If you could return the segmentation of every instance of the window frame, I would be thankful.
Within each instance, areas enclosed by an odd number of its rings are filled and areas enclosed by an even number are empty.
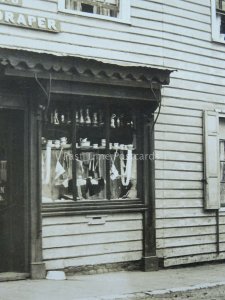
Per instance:
[[[106,162],[106,169],[108,178],[106,178],[106,190],[105,188],[106,196],[104,199],[85,199],[77,201],[76,171],[76,167],[74,164],[73,167],[74,175],[72,180],[73,182],[73,203],[79,205],[84,205],[90,203],[95,203],[100,205],[108,202],[115,203],[119,201],[121,204],[126,202],[129,208],[129,203],[136,202],[144,203],[144,197],[145,183],[139,178],[143,178],[146,167],[142,159],[138,159],[136,163],[137,181],[137,196],[134,198],[113,198],[107,193],[110,193],[110,164],[108,160]],[[93,105],[96,104],[103,107],[106,112],[106,137],[107,145],[105,150],[105,154],[108,155],[114,153],[108,146],[109,145],[110,119],[110,111],[114,106],[117,110],[120,106],[120,103],[117,101],[105,101],[94,99],[87,97],[87,101],[82,100],[77,98],[76,101],[73,100],[68,97],[65,103],[70,104],[72,109],[71,114],[72,120],[76,120],[75,114],[79,107],[81,103],[86,107],[92,103]],[[137,147],[135,150],[134,155],[144,154],[149,155],[152,151],[152,147],[149,147],[149,144],[144,150],[144,138],[143,131],[145,126],[149,127],[149,117],[152,113],[150,109],[147,113],[143,108],[139,108],[135,116],[136,120],[136,137]],[[72,140],[75,141],[78,129],[76,125],[76,121],[71,122],[71,134]],[[42,205],[49,204],[56,205],[62,204],[67,202],[56,200],[52,202],[42,202]],[[72,151],[75,158],[79,151],[76,147],[76,143],[74,142],[72,144]],[[139,106],[139,103],[135,102],[131,100],[127,100],[127,104],[132,105]],[[52,100],[53,107],[56,102],[61,104],[65,101],[57,99]],[[147,101],[144,106],[148,105]],[[46,122],[46,120],[44,119],[41,121]],[[43,132],[42,130],[41,136],[43,136]],[[47,124],[42,124],[45,126]]]
[[[118,17],[112,17],[103,15],[95,14],[79,11],[67,9],[65,7],[65,0],[58,0],[58,12],[64,13],[70,15],[74,15],[97,19],[102,20],[115,22],[127,24],[131,24],[130,16],[131,8],[131,1],[129,0],[120,0],[119,13]]]
[[[224,13],[220,10],[217,9],[216,0],[211,0],[211,13],[212,19],[211,17],[212,35],[212,41],[221,43],[225,44],[225,33],[220,33],[221,21],[222,16],[223,14],[225,19],[225,10]]]

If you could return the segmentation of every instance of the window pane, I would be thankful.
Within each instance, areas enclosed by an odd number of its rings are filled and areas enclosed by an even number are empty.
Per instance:
[[[81,105],[76,107],[76,126],[77,130],[76,137],[77,165],[77,186],[78,200],[87,199],[92,200],[106,199],[106,162],[105,158],[106,150],[106,124],[104,106],[100,106],[91,104],[86,105]]]
[[[225,1],[223,0],[216,0],[216,8],[221,10],[225,10]]]
[[[220,0],[216,0],[216,8],[219,9],[220,9]]]
[[[136,146],[136,130],[135,117],[134,113],[130,107],[120,107],[116,109],[112,109],[111,113],[110,122],[110,149],[112,153],[111,155],[110,176],[111,199],[126,198],[131,199],[137,198],[137,163],[135,154]]]
[[[225,183],[221,183],[220,186],[220,193],[221,205],[223,205],[224,207],[225,203]]]
[[[105,159],[104,155],[102,155],[96,152],[80,152],[79,157],[76,161],[77,173],[77,192],[78,200],[95,200],[106,199],[106,168]]]
[[[137,167],[136,162],[135,155],[132,155],[131,151],[123,151],[119,150],[116,155],[114,154],[111,155],[111,161],[110,180],[111,198],[114,199],[133,199],[137,198]]]
[[[222,3],[222,10],[224,10],[225,12],[225,1],[223,0]]]
[[[221,183],[223,180],[225,183],[225,163],[223,162],[221,162],[220,165],[220,179]]]
[[[225,142],[224,141],[220,141],[220,161],[225,161]]]
[[[57,200],[62,200],[73,199],[72,194],[72,154],[71,150],[66,150],[62,148],[60,149],[55,149],[50,146],[49,140],[45,150],[42,150],[42,179],[43,187],[42,185],[43,195],[43,201],[46,202]]]
[[[73,194],[72,187],[72,166],[73,162],[72,145],[72,132],[71,109],[68,103],[58,103],[50,109],[48,120],[43,126],[42,149],[42,196],[44,202],[49,202],[58,200],[62,201],[73,199],[72,194]]]
[[[99,1],[91,0],[66,0],[65,3],[65,8],[68,9],[78,11],[82,11],[87,13],[91,13],[108,16],[115,17],[119,16],[118,15],[119,9],[119,0],[97,0]]]

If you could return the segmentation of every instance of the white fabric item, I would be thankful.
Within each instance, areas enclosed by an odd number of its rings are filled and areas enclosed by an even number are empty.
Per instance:
[[[56,173],[55,178],[55,180],[59,178],[61,175],[65,173],[65,170],[59,161],[57,161],[55,169],[55,175]]]
[[[120,160],[121,160],[120,164],[121,168],[121,177],[122,185],[124,186],[128,186],[131,179],[132,167],[132,150],[127,150],[127,161],[126,166],[125,168],[124,159],[124,155],[120,155]]]
[[[114,155],[114,157],[112,161],[112,164],[110,172],[110,176],[111,180],[113,180],[117,179],[117,178],[119,175],[119,173],[115,166],[115,161],[117,154],[117,149]]]
[[[48,146],[47,144],[46,150],[46,154],[45,169],[45,175],[44,184],[49,184],[50,180],[51,168],[51,146]]]

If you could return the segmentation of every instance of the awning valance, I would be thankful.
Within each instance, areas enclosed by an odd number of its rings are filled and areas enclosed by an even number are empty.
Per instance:
[[[28,51],[9,49],[0,49],[0,64],[5,75],[9,75],[29,77],[34,76],[35,73],[41,78],[48,78],[49,73],[51,73],[53,79],[59,79],[57,80],[65,79],[85,82],[86,81],[99,82],[107,84],[115,84],[127,86],[131,85],[134,86],[145,87],[149,86],[149,83],[157,83],[161,85],[165,85],[169,84],[169,81],[171,70],[154,68],[140,65],[130,66],[121,65],[114,63],[108,63],[101,61],[87,58],[67,56],[58,56],[50,54],[32,52]]]

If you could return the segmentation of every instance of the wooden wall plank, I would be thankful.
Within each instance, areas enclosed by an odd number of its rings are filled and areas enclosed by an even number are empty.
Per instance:
[[[91,265],[98,264],[111,263],[122,262],[133,261],[137,261],[141,259],[142,255],[142,251],[135,251],[133,252],[126,252],[111,254],[113,253],[93,256],[66,259],[52,260],[47,260],[45,261],[46,267],[47,270],[62,269],[66,267],[74,266]]]
[[[156,216],[159,219],[176,219],[174,218],[180,219],[182,214],[182,218],[188,218],[192,217],[192,218],[208,217],[212,217],[212,219],[215,215],[215,213],[210,211],[205,212],[203,209],[204,208],[190,208],[187,207],[183,208],[179,208],[161,209],[157,209]]]
[[[186,227],[205,226],[212,225],[216,225],[216,222],[215,217],[209,217],[205,216],[201,218],[192,217],[188,218],[180,218],[172,219],[168,218],[167,220],[162,219],[158,219],[156,223],[156,225],[158,229],[165,228],[173,228]]]
[[[188,227],[188,231],[186,227],[166,228],[157,230],[157,239],[162,239],[162,238],[166,239],[175,238],[181,238],[188,236],[198,236],[196,237],[207,235],[215,235],[216,233],[216,226],[214,225],[208,225],[210,226],[205,225],[207,226],[202,226]],[[223,226],[223,229],[221,229],[224,233],[225,228],[224,224]]]
[[[187,171],[191,171],[202,172],[203,170],[203,168],[202,163],[196,162],[185,162],[167,161],[157,160],[155,164],[156,170],[166,170]]]
[[[203,149],[202,145],[200,144],[194,143],[196,144],[192,143],[183,142],[177,143],[173,141],[155,141],[155,148],[156,150],[175,151],[179,151],[195,153],[202,153]]]
[[[181,171],[165,170],[157,170],[155,171],[156,177],[156,179],[165,179],[169,178],[172,179],[189,180],[198,181],[203,180],[203,173],[201,172],[194,172],[188,171],[190,172],[185,171]]]
[[[164,180],[156,179],[155,184],[156,184],[156,188],[157,190],[162,189],[173,189],[177,190],[180,189],[184,189],[189,190],[187,189],[203,190],[203,182],[197,181],[178,180],[175,179],[175,180],[168,179]]]
[[[142,229],[142,221],[138,221],[132,220],[134,221],[118,222],[111,222],[113,223],[106,222],[105,224],[99,225],[92,225],[84,224],[82,227],[82,224],[72,224],[58,225],[43,227],[43,237],[51,236],[68,235],[76,234],[80,233],[81,234],[99,232],[112,232],[128,230]]]
[[[202,234],[194,236],[182,237],[183,238],[172,237],[164,239],[158,239],[157,242],[157,248],[172,248],[183,247],[187,247],[191,245],[193,246],[196,245],[214,244],[215,246],[216,241],[216,237],[215,232],[214,234],[206,235],[202,235]]]
[[[156,207],[158,209],[162,209],[167,210],[165,209],[180,208],[202,208],[203,203],[203,199],[199,198],[193,199],[194,198],[188,199],[181,198],[175,199],[161,199],[161,200],[157,198]]]
[[[121,242],[105,244],[104,243],[98,244],[86,245],[82,246],[68,247],[49,249],[44,249],[43,252],[43,256],[44,260],[49,259],[71,258],[83,256],[87,256],[102,255],[110,253],[114,253],[140,251],[142,250],[142,241],[129,241],[127,242]]]
[[[62,236],[56,236],[47,238],[43,238],[43,249],[52,248],[58,248],[75,246],[86,245],[88,240],[88,245],[96,244],[96,240],[99,243],[112,243],[128,241],[141,241],[142,239],[142,230],[138,230],[134,231],[130,231],[118,232],[115,235],[115,232],[100,233],[86,234],[84,239],[84,236],[80,234],[76,235]]]

